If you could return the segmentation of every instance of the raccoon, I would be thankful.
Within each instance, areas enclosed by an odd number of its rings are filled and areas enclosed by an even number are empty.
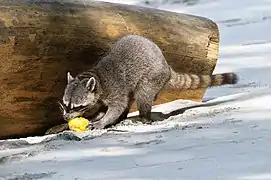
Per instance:
[[[108,111],[97,121],[93,124],[93,128],[102,129],[115,124],[119,123],[120,119],[126,119],[133,102],[136,102],[139,113],[139,118],[145,121],[151,122],[151,112],[153,101],[155,101],[159,93],[163,89],[194,89],[212,86],[219,86],[227,84],[237,84],[238,78],[235,73],[226,73],[211,75],[201,75],[181,73],[175,72],[168,64],[159,47],[149,39],[138,35],[126,35],[119,39],[111,48],[108,54],[104,57],[92,68],[87,71],[81,73],[74,77],[68,71],[67,76],[67,83],[63,97],[63,106],[65,110],[63,116],[66,120],[70,118],[83,115],[86,110],[99,106],[106,106]]]

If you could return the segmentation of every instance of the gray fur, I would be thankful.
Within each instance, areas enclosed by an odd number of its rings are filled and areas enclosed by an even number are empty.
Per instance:
[[[111,49],[107,56],[100,60],[96,66],[91,69],[76,76],[77,77],[72,77],[70,73],[67,74],[68,84],[67,84],[63,98],[63,102],[66,108],[71,110],[65,114],[70,114],[65,119],[83,115],[83,113],[77,113],[82,109],[87,109],[95,107],[98,104],[102,104],[108,107],[108,109],[105,114],[100,120],[93,124],[94,128],[103,128],[118,123],[118,119],[122,118],[126,118],[129,111],[134,101],[136,102],[139,113],[139,118],[151,121],[151,108],[153,102],[160,92],[166,85],[174,87],[173,82],[185,84],[185,82],[180,82],[181,78],[177,77],[175,72],[174,72],[167,63],[160,49],[156,44],[144,37],[136,35],[128,35],[119,39]],[[175,77],[170,77],[172,73]]]

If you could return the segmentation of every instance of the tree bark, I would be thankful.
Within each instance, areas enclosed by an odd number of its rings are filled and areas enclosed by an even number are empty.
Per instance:
[[[127,34],[138,34],[150,38],[161,48],[169,64],[177,71],[182,72],[201,73],[212,74],[217,61],[219,44],[219,32],[216,23],[206,18],[195,16],[139,7],[101,2],[80,3],[75,0],[65,1],[51,1],[37,2],[29,0],[1,0],[0,5],[0,98],[1,103],[0,110],[0,139],[23,137],[37,135],[43,135],[47,129],[63,122],[56,100],[61,99],[66,83],[66,74],[68,70],[74,75],[94,65],[108,50],[111,44],[118,38]],[[163,93],[157,102],[162,103],[172,100],[181,98],[201,100],[205,89],[196,92],[188,91],[183,93],[177,92],[169,92],[171,98],[167,98],[167,92]]]

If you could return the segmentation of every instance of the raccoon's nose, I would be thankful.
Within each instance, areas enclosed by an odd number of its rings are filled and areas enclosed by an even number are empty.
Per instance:
[[[70,119],[75,118],[75,115],[72,113],[67,113],[63,115],[64,120],[67,121]]]
[[[65,121],[69,121],[67,120],[71,119],[69,115],[67,114],[66,113],[63,117]]]

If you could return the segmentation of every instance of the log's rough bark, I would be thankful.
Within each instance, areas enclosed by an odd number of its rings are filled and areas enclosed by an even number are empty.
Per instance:
[[[211,20],[201,17],[138,7],[100,2],[87,2],[81,3],[75,0],[57,1],[3,0],[0,3],[0,105],[0,139],[22,137],[33,135],[43,135],[46,130],[55,125],[63,123],[56,101],[61,98],[66,82],[66,74],[68,70],[74,75],[92,66],[107,52],[111,44],[118,38],[127,34],[138,34],[150,38],[161,47],[168,62],[176,71],[212,74],[218,57],[219,39],[219,33],[217,25]],[[196,93],[181,94],[177,92],[168,99],[162,94],[159,103],[180,98],[196,99],[200,100],[203,95],[204,89]]]

